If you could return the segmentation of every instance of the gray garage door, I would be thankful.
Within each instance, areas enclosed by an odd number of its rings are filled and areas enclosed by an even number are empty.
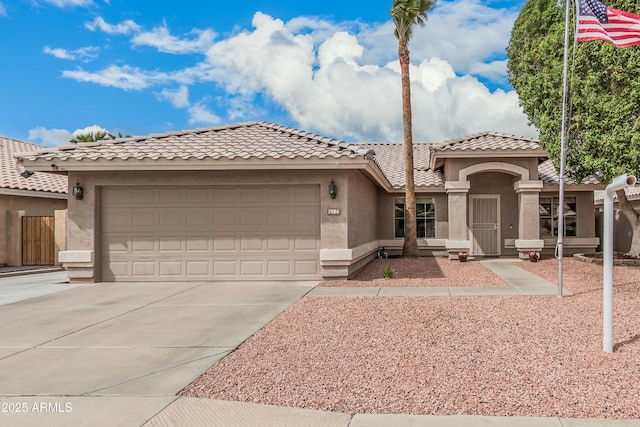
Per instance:
[[[319,260],[320,230],[319,186],[294,186],[274,185],[269,186],[221,187],[107,187],[102,189],[101,228],[101,249],[102,281],[178,280],[183,281],[216,280],[314,280],[320,278]]]

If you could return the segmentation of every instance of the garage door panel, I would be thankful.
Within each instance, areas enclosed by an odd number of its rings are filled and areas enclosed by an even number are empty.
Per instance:
[[[257,187],[259,188],[241,188],[238,192],[239,196],[239,200],[241,204],[264,204],[266,201],[265,192],[263,188]]]
[[[185,216],[186,224],[187,228],[193,228],[197,227],[201,229],[210,229],[212,224],[212,216],[210,211],[205,209],[206,210],[194,210],[186,212]]]
[[[252,209],[250,210],[242,210],[240,213],[240,225],[243,230],[258,230],[262,231],[265,230],[266,222],[265,213],[259,209]]]
[[[314,226],[314,224],[319,224],[319,214],[317,209],[296,209],[294,212],[293,222],[293,226],[297,229],[308,229]]]
[[[143,187],[122,188],[108,187],[103,189],[101,244],[103,280],[135,281],[140,280],[170,280],[319,279],[319,241],[320,227],[319,186],[274,186],[236,187],[191,187],[187,188]]]
[[[289,260],[269,260],[267,262],[268,276],[288,276],[292,275],[292,262]]]
[[[198,261],[186,261],[187,275],[190,277],[203,277],[205,278],[211,276],[212,272],[211,262],[206,260]]]
[[[267,239],[267,250],[275,252],[281,251],[282,252],[287,252],[292,251],[293,247],[291,239],[289,236],[268,236]]]
[[[162,261],[162,260],[158,262],[159,266],[159,273],[160,277],[179,277],[184,275],[183,262],[181,261]]]
[[[203,252],[207,252],[207,253],[211,251],[210,238],[205,237],[186,236],[186,253]]]
[[[306,251],[315,252],[319,250],[319,244],[318,239],[314,236],[295,236],[294,241],[294,251]]]
[[[143,252],[157,252],[156,241],[157,243],[157,238],[154,236],[132,236],[131,244],[131,248],[132,252],[136,253]]]
[[[316,276],[320,274],[318,262],[314,260],[293,260],[294,266],[294,275],[300,277]]]
[[[213,244],[213,253],[226,252],[236,252],[237,250],[238,240],[232,236],[224,237],[214,237]]]
[[[131,261],[132,275],[133,278],[155,278],[158,274],[156,267],[156,261],[152,260],[146,261]]]
[[[213,221],[214,229],[230,229],[237,228],[237,216],[238,214],[236,210],[228,209],[215,209],[213,213]]]
[[[157,196],[159,204],[174,204],[172,205],[180,204],[180,205],[184,204],[186,200],[185,193],[185,189],[179,188],[171,188],[167,187],[162,189],[161,191],[157,191]]]
[[[184,238],[181,236],[159,236],[159,252],[175,252],[179,253],[184,251],[184,244],[183,246]]]
[[[137,210],[130,213],[131,216],[130,227],[128,231],[131,231],[143,229],[155,229],[159,226],[158,221],[157,212],[150,211],[146,210]],[[123,228],[122,231],[127,230]]]
[[[243,252],[256,252],[256,251],[260,252],[265,251],[266,247],[265,240],[263,236],[240,236],[240,251]]]

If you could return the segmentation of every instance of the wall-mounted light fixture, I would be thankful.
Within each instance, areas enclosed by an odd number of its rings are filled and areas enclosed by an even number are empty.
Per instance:
[[[73,188],[73,196],[78,200],[82,200],[83,198],[83,192],[84,192],[83,188],[78,181],[75,186]]]
[[[332,179],[328,187],[328,192],[331,198],[334,199],[336,198],[337,194],[337,187],[334,181]]]

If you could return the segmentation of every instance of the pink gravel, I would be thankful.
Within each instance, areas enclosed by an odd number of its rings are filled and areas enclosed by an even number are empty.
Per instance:
[[[640,269],[630,267],[614,267],[614,354],[602,352],[602,267],[565,259],[565,288],[575,293],[572,297],[539,296],[407,297],[307,297],[296,303],[186,388],[184,395],[351,413],[456,414],[496,416],[548,416],[578,418],[640,418]],[[517,263],[522,267],[555,282],[558,268],[556,260],[543,260],[537,263]]]
[[[319,286],[324,287],[505,287],[510,285],[477,261],[462,262],[449,260],[443,257],[422,257],[416,259],[404,258],[382,259],[375,259],[362,269],[356,276],[349,280],[333,280],[320,282]],[[395,272],[393,280],[385,279],[382,272],[388,266],[392,267]]]

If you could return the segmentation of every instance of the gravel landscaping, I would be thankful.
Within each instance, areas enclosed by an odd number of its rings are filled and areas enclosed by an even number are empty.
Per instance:
[[[614,267],[614,334],[615,352],[610,354],[602,352],[602,267],[569,259],[564,261],[564,287],[574,293],[572,297],[542,296],[396,297],[306,297],[296,303],[185,389],[184,395],[351,413],[458,414],[497,416],[551,416],[577,418],[640,418],[640,269],[633,267]],[[542,260],[537,263],[516,263],[521,267],[554,282],[557,278],[557,261]]]
[[[509,286],[506,282],[485,267],[478,261],[471,261],[465,262],[451,261],[444,257],[423,257],[416,259],[399,258],[383,259],[374,259],[350,280],[334,280],[321,282],[318,286],[325,287],[502,287]],[[383,272],[386,267],[391,267],[394,271],[394,280],[384,279]]]

